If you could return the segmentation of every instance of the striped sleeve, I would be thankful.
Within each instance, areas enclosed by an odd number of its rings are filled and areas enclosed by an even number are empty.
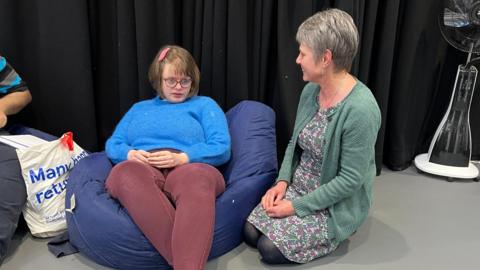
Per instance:
[[[4,57],[0,56],[0,97],[13,92],[18,92],[28,90],[27,85],[10,65]]]

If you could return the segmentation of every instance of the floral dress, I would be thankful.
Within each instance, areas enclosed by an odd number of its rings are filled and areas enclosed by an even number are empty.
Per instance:
[[[260,203],[252,212],[247,220],[258,229],[275,244],[285,257],[291,261],[299,263],[305,263],[322,256],[328,254],[337,248],[337,244],[331,241],[328,236],[328,227],[327,222],[330,217],[328,209],[323,209],[318,211],[314,214],[301,217],[294,215],[284,218],[269,218],[261,205]],[[291,183],[287,189],[285,196],[287,200],[293,200],[306,194],[311,192],[320,186],[320,183],[316,180],[320,177],[323,158],[323,150],[325,142],[324,135],[328,123],[327,116],[331,111],[337,108],[339,104],[329,109],[320,109],[300,133],[298,140],[298,145],[303,149],[299,165],[296,169]]]

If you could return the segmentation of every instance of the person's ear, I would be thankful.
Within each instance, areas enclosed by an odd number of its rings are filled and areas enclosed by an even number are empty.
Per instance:
[[[326,49],[321,58],[321,62],[324,67],[330,66],[333,60],[333,54],[331,50],[330,49]]]

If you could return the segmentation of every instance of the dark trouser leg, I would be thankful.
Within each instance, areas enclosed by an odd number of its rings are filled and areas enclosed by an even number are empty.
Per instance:
[[[176,207],[175,216],[175,222],[172,237],[172,245],[173,265],[175,270],[191,270],[204,269],[212,243],[215,217],[215,203],[216,197],[224,191],[225,185],[223,177],[217,169],[207,164],[195,163],[191,163],[176,168],[169,173],[166,179],[164,190],[169,193]]]
[[[268,264],[292,264],[295,263],[291,261],[286,258],[269,238],[263,235],[262,235],[258,241],[257,247],[262,257],[262,261]]]
[[[244,226],[244,237],[245,243],[250,246],[258,249],[262,257],[262,261],[268,264],[289,264],[294,263],[286,258],[269,238],[262,234],[255,226],[248,222],[246,222]]]
[[[257,248],[257,244],[259,239],[262,235],[262,234],[257,228],[247,221],[244,226],[243,232],[244,234],[244,242],[248,245],[254,248]]]
[[[1,264],[5,256],[12,237],[16,229],[21,212],[26,201],[26,187],[21,172],[20,165],[17,158],[16,151],[12,148],[8,146],[0,145],[0,264]]]
[[[152,244],[167,261],[171,265],[173,265],[171,242],[172,231],[175,217],[175,210],[171,203],[162,190],[165,182],[164,175],[158,170],[148,165],[139,162],[131,161],[126,161],[116,165],[112,170],[106,181],[106,187],[111,196],[119,200],[122,205],[127,209],[129,214],[142,231]]]

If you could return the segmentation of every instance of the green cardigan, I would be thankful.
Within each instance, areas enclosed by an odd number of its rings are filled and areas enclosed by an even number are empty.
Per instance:
[[[325,145],[321,176],[317,179],[321,184],[317,189],[310,193],[296,199],[292,202],[297,216],[301,217],[312,214],[321,209],[328,208],[331,215],[329,222],[329,238],[339,242],[349,237],[365,220],[371,205],[373,180],[376,174],[375,155],[375,145],[377,134],[381,124],[380,110],[369,88],[358,80],[353,89],[341,104],[327,116],[329,123],[325,132]],[[302,149],[296,144],[300,132],[312,118],[318,110],[317,96],[320,90],[317,84],[309,83],[303,89],[297,112],[293,134],[286,150],[277,181],[286,181],[290,183],[294,172],[299,162]]]

